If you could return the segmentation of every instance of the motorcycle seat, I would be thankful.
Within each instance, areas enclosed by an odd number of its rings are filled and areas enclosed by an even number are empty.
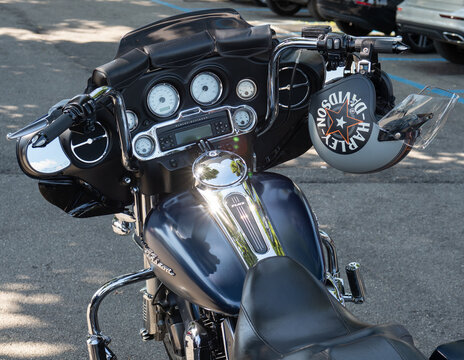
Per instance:
[[[235,332],[235,338],[232,359],[253,360],[257,359],[314,360],[421,360],[427,359],[415,347],[411,336],[405,328],[399,325],[370,325],[359,321],[328,292],[322,283],[297,262],[287,257],[271,257],[261,261],[248,271],[244,285],[240,311]]]

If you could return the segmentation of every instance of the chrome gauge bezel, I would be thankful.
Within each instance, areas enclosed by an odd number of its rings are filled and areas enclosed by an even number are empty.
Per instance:
[[[221,80],[219,76],[214,73],[210,71],[202,71],[200,72],[194,76],[190,83],[190,94],[192,98],[196,103],[200,105],[207,106],[212,105],[218,102],[222,95],[223,91],[223,85]],[[211,76],[217,81],[219,89],[218,93],[215,98],[211,101],[207,102],[203,102],[199,100],[194,96],[192,88],[195,81],[200,75],[209,75]]]
[[[139,122],[137,114],[134,111],[130,110],[126,110],[126,117],[128,113],[129,114],[132,114],[134,116],[135,120],[134,126],[132,127],[131,128],[128,120],[127,122],[127,126],[128,124],[129,131],[133,131],[136,127],[137,128]]]
[[[180,97],[179,92],[174,85],[171,84],[167,82],[158,82],[151,87],[148,93],[146,98],[146,102],[147,106],[151,113],[157,117],[161,118],[165,118],[171,116],[176,113],[180,105]],[[159,86],[167,86],[174,90],[175,97],[176,101],[176,105],[170,112],[166,114],[162,114],[156,113],[150,104],[150,97],[151,93]]]
[[[237,83],[236,89],[236,93],[239,98],[243,100],[247,101],[251,100],[256,97],[257,93],[257,85],[253,80],[248,78],[244,78]],[[250,82],[252,85],[254,90],[252,96],[243,96],[240,94],[239,87],[245,82]]]
[[[145,135],[141,135],[134,139],[133,143],[134,155],[142,159],[146,159],[148,158],[156,151],[157,143],[151,136]],[[139,154],[136,150],[136,144],[138,140],[144,139],[144,138],[149,140],[152,144],[152,150],[146,155]]]
[[[257,115],[253,108],[252,108],[248,106],[244,105],[239,108],[233,112],[232,117],[232,121],[234,125],[238,128],[243,131],[247,131],[254,127],[254,123],[255,125],[257,121]],[[249,115],[250,119],[250,123],[246,126],[242,126],[236,122],[236,116],[241,112],[245,112]]]

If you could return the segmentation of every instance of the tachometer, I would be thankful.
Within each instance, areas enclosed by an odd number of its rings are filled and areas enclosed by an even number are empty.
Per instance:
[[[192,96],[194,100],[198,103],[202,105],[211,105],[218,101],[222,93],[222,84],[218,76],[211,72],[202,72],[195,76],[191,83],[190,90]]]
[[[175,87],[168,83],[159,83],[152,87],[148,94],[147,99],[147,103],[150,110],[153,114],[159,117],[167,117],[175,113],[179,106],[180,100],[179,94]]]

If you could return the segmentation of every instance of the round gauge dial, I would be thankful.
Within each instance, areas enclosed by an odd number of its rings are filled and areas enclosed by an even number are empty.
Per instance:
[[[167,117],[175,113],[179,106],[180,100],[179,94],[175,87],[170,84],[166,83],[159,83],[152,87],[148,94],[147,99],[147,103],[150,110],[153,114],[159,117]]]
[[[131,131],[133,130],[137,127],[138,123],[138,118],[136,114],[132,111],[131,110],[127,110],[126,113],[127,122],[129,127],[130,132]]]
[[[209,105],[213,104],[218,101],[222,93],[222,84],[218,76],[211,72],[202,72],[195,76],[191,83],[190,90],[192,96],[194,100],[198,103],[202,105]]]
[[[257,91],[257,87],[255,83],[255,82],[250,79],[242,79],[237,85],[236,92],[238,97],[242,99],[243,100],[249,100],[253,98],[256,95]]]
[[[236,126],[241,129],[245,129],[249,127],[252,124],[253,120],[253,115],[249,110],[242,108],[243,109],[238,109],[233,115],[233,120]]]
[[[141,136],[136,140],[134,145],[134,149],[137,154],[142,157],[147,157],[152,154],[155,148],[155,146],[154,142],[150,137],[146,136]]]

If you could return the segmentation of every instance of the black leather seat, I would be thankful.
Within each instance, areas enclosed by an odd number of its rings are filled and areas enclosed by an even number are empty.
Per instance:
[[[272,257],[261,261],[249,271],[245,281],[240,312],[236,328],[233,359],[242,360],[254,359],[267,360],[279,359],[292,360],[322,360],[422,360],[426,359],[414,346],[411,335],[401,325],[388,325],[372,326],[359,321],[335,299],[313,275],[295,261],[287,257]]]

